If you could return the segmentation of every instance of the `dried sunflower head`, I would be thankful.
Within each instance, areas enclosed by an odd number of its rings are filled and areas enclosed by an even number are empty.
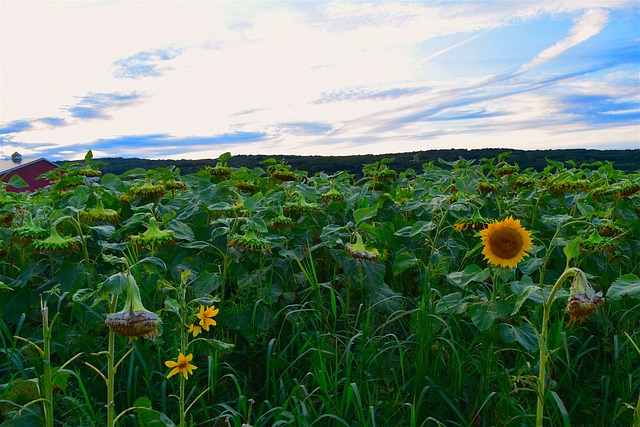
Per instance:
[[[613,221],[609,220],[605,220],[598,228],[598,232],[601,236],[606,237],[614,237],[620,235],[624,230]]]
[[[123,310],[119,312],[108,315],[105,321],[110,330],[119,335],[134,338],[141,336],[151,338],[158,336],[158,328],[161,323],[159,316],[147,310],[142,303],[139,288],[134,277],[127,271],[126,278],[126,286],[127,298]]]
[[[461,218],[457,220],[454,226],[455,231],[459,232],[463,230],[475,230],[479,231],[484,229],[487,225],[488,221],[480,215],[478,207],[474,205],[472,205],[473,212],[471,216],[466,218]]]
[[[332,186],[327,192],[320,195],[321,200],[325,203],[335,202],[339,201],[343,201],[345,197],[344,192]]]
[[[28,212],[23,226],[13,230],[12,235],[12,239],[17,242],[25,245],[35,239],[41,239],[48,235],[48,231],[40,226],[37,214],[35,217],[29,212]]]
[[[237,234],[230,237],[228,242],[229,246],[253,251],[266,252],[271,252],[269,244],[266,238],[260,234],[251,229],[246,229],[243,235],[241,234]]]
[[[580,244],[581,249],[593,252],[613,252],[617,247],[617,239],[613,237],[604,237],[600,235],[598,230],[594,230],[587,239],[581,239]]]
[[[97,196],[96,207],[88,210],[83,210],[79,212],[79,216],[81,221],[91,224],[102,222],[119,223],[119,213],[112,209],[104,208],[102,200],[99,196]]]
[[[215,165],[215,167],[205,166],[203,169],[213,177],[220,179],[225,179],[232,175],[232,169],[224,164],[223,162],[220,162]]]
[[[502,167],[495,169],[495,174],[499,176],[509,176],[520,171],[520,170],[519,166],[515,165],[509,165],[505,163]]]
[[[499,188],[498,185],[485,181],[482,181],[478,182],[478,187],[481,194],[484,194],[495,193],[499,192]]]
[[[62,253],[67,252],[74,252],[80,249],[79,247],[77,239],[73,237],[68,238],[64,238],[60,236],[56,228],[55,224],[51,224],[51,232],[50,236],[43,240],[36,240],[34,243],[35,248],[41,252],[58,252]]]
[[[129,190],[130,196],[134,199],[146,199],[151,198],[162,197],[165,195],[166,189],[164,185],[158,184],[153,184],[150,177],[147,177],[143,185],[131,187]]]
[[[161,230],[158,225],[157,220],[152,216],[149,220],[147,231],[140,235],[135,235],[131,236],[131,243],[135,245],[154,244],[172,244],[175,240],[174,234],[172,230]]]
[[[243,180],[239,181],[235,184],[235,185],[237,189],[243,192],[251,195],[256,193],[258,189],[258,185],[255,183],[250,181]]]
[[[582,271],[578,270],[571,285],[570,294],[565,311],[569,314],[570,319],[566,326],[568,328],[578,323],[582,323],[592,314],[596,311],[599,306],[603,305],[605,301],[602,292],[596,293],[588,281],[585,275]]]
[[[616,189],[615,196],[616,199],[621,199],[625,197],[630,197],[634,195],[640,191],[640,182],[631,182],[621,186]]]
[[[317,203],[313,202],[307,202],[303,194],[297,191],[297,198],[293,201],[286,202],[283,207],[283,210],[288,213],[306,213],[318,211],[320,207]]]
[[[358,232],[354,233],[356,239],[356,243],[348,243],[344,246],[347,253],[350,257],[362,260],[371,261],[376,261],[379,259],[380,255],[377,249],[370,249],[365,246],[362,236]]]
[[[170,179],[164,183],[164,186],[168,189],[172,191],[183,191],[187,190],[188,187],[186,183],[182,181],[178,181],[174,179]]]
[[[279,213],[281,214],[279,215],[272,220],[270,225],[274,228],[284,228],[293,226],[293,219],[284,215],[283,213]]]
[[[73,172],[77,175],[91,178],[92,177],[100,177],[102,173],[98,170],[93,168],[88,167],[90,168],[83,168]]]

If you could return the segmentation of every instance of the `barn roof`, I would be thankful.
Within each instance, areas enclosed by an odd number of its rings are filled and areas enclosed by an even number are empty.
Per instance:
[[[0,175],[17,170],[38,162],[43,161],[57,167],[58,165],[43,158],[22,158],[17,160],[9,159],[0,159]]]

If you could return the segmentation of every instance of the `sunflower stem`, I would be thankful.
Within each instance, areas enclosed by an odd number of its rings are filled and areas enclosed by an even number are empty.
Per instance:
[[[541,331],[538,336],[539,344],[539,375],[537,385],[537,398],[536,421],[536,427],[542,427],[544,419],[544,404],[546,388],[546,367],[549,357],[549,353],[547,347],[547,330],[551,307],[555,299],[556,294],[561,288],[564,281],[570,277],[574,276],[581,271],[576,268],[568,268],[562,274],[556,282],[548,298],[545,300],[543,295],[543,315]]]

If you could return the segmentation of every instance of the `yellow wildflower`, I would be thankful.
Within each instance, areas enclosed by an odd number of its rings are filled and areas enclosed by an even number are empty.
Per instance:
[[[189,363],[193,359],[193,354],[186,355],[185,357],[181,351],[177,361],[165,361],[165,365],[170,368],[173,368],[167,376],[169,378],[177,373],[182,373],[185,379],[188,380],[188,375],[193,373],[193,371],[198,367]]]
[[[199,325],[206,331],[209,332],[209,326],[217,326],[217,322],[212,318],[218,314],[219,310],[215,308],[215,304],[205,309],[201,304],[199,313],[197,315],[198,319],[200,319]]]

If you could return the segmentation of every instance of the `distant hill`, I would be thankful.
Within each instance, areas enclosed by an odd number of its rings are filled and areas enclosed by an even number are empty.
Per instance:
[[[357,176],[361,175],[363,165],[374,163],[382,158],[395,158],[389,167],[399,172],[411,168],[419,172],[422,164],[438,160],[453,161],[463,159],[477,161],[484,158],[497,158],[500,153],[511,152],[506,161],[511,164],[517,164],[523,170],[529,168],[540,171],[549,165],[546,159],[563,162],[572,161],[578,166],[591,163],[611,161],[615,168],[629,173],[640,171],[640,150],[602,150],[580,149],[552,150],[467,149],[451,149],[449,150],[433,150],[377,155],[327,156],[263,155],[239,155],[231,157],[227,162],[229,166],[254,168],[266,159],[273,158],[279,161],[284,160],[295,170],[307,171],[311,177],[318,172],[324,172],[330,174],[341,171],[348,171]],[[161,167],[174,166],[178,167],[182,175],[198,172],[205,166],[214,166],[218,159],[185,160],[152,160],[136,158],[102,158],[94,159],[105,163],[100,168],[103,173],[112,173],[118,175],[135,168],[154,169]]]

